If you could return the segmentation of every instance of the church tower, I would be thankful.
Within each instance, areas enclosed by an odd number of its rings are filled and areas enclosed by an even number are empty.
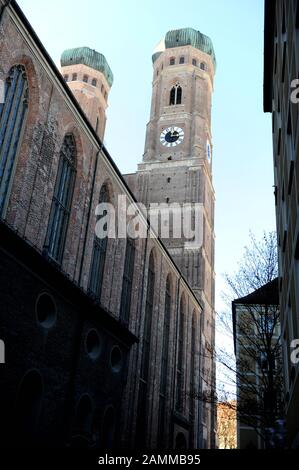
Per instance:
[[[183,239],[163,238],[165,245],[199,299],[203,298],[213,311],[214,307],[214,193],[212,181],[212,168],[213,158],[211,128],[211,102],[216,61],[211,40],[200,32],[190,28],[168,31],[165,38],[158,45],[153,55],[153,86],[150,119],[147,128],[143,163],[139,164],[137,174],[125,176],[139,201],[147,205],[151,203],[196,203],[202,206],[202,245],[190,248],[188,241]]]
[[[97,133],[101,140],[103,141],[106,123],[106,110],[108,106],[108,97],[113,81],[113,74],[104,55],[87,47],[82,47],[65,50],[62,54],[61,59],[61,72],[65,80]]]
[[[169,252],[203,306],[201,337],[202,358],[201,367],[205,375],[201,392],[205,392],[205,384],[209,384],[208,389],[214,388],[215,380],[215,366],[213,356],[215,327],[214,294],[215,277],[214,268],[214,192],[212,180],[213,151],[211,129],[211,106],[216,60],[212,42],[207,36],[191,28],[186,28],[169,31],[156,48],[153,55],[153,75],[150,119],[147,127],[143,162],[139,164],[137,173],[124,176],[139,201],[148,206],[153,203],[180,204],[197,204],[201,209],[200,229],[202,242],[191,246],[185,238],[161,237]],[[203,415],[209,415],[203,424],[202,444],[210,447],[214,446],[215,415],[213,407],[203,404]]]

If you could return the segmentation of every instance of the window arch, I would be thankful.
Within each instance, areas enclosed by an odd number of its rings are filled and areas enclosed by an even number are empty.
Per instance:
[[[169,104],[172,105],[178,105],[182,103],[182,89],[181,87],[178,83],[174,86],[173,86],[170,92],[170,97]]]
[[[154,300],[155,276],[155,268],[154,255],[152,250],[149,258],[148,273],[146,297],[145,314],[143,333],[141,364],[139,387],[138,409],[136,433],[137,447],[140,448],[144,447],[146,443],[147,412],[146,404],[148,387],[149,372],[150,350],[151,336],[152,320]]]
[[[184,376],[184,359],[185,337],[185,299],[183,294],[180,301],[180,307],[178,321],[178,350],[177,369],[177,373],[176,396],[176,408],[178,411],[182,411],[183,405],[183,398]]]
[[[97,85],[97,79],[93,78],[92,81],[92,86],[96,87]]]
[[[90,435],[92,430],[92,419],[93,415],[92,410],[92,403],[90,397],[86,394],[84,394],[80,399],[78,403],[76,415],[76,425],[79,432],[86,435]]]
[[[169,60],[169,65],[175,65],[175,58],[173,57],[172,56]]]
[[[168,361],[170,333],[170,327],[171,305],[171,280],[169,275],[166,282],[165,297],[164,321],[163,332],[162,352],[161,363],[160,388],[159,420],[158,433],[158,440],[160,443],[163,438],[165,419],[165,409],[167,389],[167,383]]]
[[[106,237],[101,237],[95,236],[94,240],[92,257],[90,273],[89,280],[89,290],[99,301],[101,296],[103,279],[106,257],[108,241],[107,230],[106,233]],[[109,202],[109,196],[108,185],[104,183],[100,191],[99,204]],[[107,211],[104,211],[100,218],[107,216]]]
[[[207,69],[207,66],[205,62],[201,62],[200,65],[200,69],[204,71],[208,70]]]
[[[60,153],[59,162],[56,180],[49,221],[48,230],[45,247],[45,250],[50,257],[61,265],[68,226],[75,180],[77,151],[75,139],[73,134],[67,134],[64,139]]]
[[[134,271],[135,253],[135,243],[133,239],[129,238],[127,239],[126,248],[125,261],[123,278],[122,293],[121,297],[120,318],[126,323],[128,324],[131,305],[131,299],[133,280]]]
[[[5,83],[4,103],[0,103],[0,215],[2,214],[7,198],[11,182],[21,135],[24,128],[25,120],[28,108],[29,90],[28,85],[28,81],[24,65],[16,65],[11,68]]]
[[[18,438],[24,446],[36,444],[36,440],[38,435],[38,427],[42,404],[43,388],[43,384],[41,374],[36,370],[31,370],[25,374],[21,382],[17,398],[15,410],[15,418],[16,416],[15,428],[18,434]]]
[[[191,338],[191,351],[190,378],[190,415],[193,420],[194,418],[195,412],[194,408],[194,404],[195,382],[195,362],[196,346],[197,324],[196,312],[194,309],[192,316]]]
[[[115,436],[116,422],[116,417],[115,410],[113,406],[109,406],[106,410],[104,416],[102,430],[102,445],[101,447],[105,449],[113,449],[114,445]]]

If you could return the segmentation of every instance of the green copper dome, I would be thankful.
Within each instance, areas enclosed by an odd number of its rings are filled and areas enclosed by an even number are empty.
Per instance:
[[[215,68],[216,66],[216,58],[213,46],[211,39],[207,36],[196,30],[192,28],[184,28],[180,29],[168,31],[165,37],[165,45],[164,49],[156,50],[152,58],[154,62],[165,49],[190,45],[210,55],[213,61]]]
[[[113,74],[104,55],[98,52],[87,47],[80,47],[66,50],[62,53],[61,60],[61,67],[77,64],[82,64],[90,67],[103,73],[108,82],[110,87],[112,86],[113,82]]]

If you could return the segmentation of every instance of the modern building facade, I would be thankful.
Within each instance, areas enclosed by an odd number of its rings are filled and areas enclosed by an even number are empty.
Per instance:
[[[264,111],[272,113],[273,149],[275,196],[277,229],[279,253],[279,288],[284,359],[285,385],[285,402],[287,418],[287,445],[293,447],[299,447],[299,366],[291,360],[292,349],[291,342],[299,337],[299,214],[298,195],[299,191],[298,124],[298,93],[299,61],[299,6],[297,1],[276,0],[272,1],[265,0],[265,41],[264,64]]]
[[[153,83],[150,118],[147,128],[143,161],[138,166],[138,172],[124,176],[137,199],[148,207],[160,206],[173,207],[173,222],[175,218],[175,206],[193,205],[200,211],[199,224],[195,229],[199,237],[192,244],[184,232],[174,237],[175,223],[170,228],[170,236],[161,236],[168,251],[187,280],[193,291],[202,304],[204,309],[201,321],[201,368],[204,373],[203,394],[206,386],[215,388],[215,368],[214,359],[211,353],[214,349],[215,314],[214,233],[214,203],[215,199],[212,178],[212,160],[211,107],[216,60],[212,42],[207,36],[191,28],[169,31],[157,46],[153,55]],[[215,408],[208,403],[202,404],[206,410],[202,413],[203,439],[209,446],[214,446],[215,438]]]
[[[269,429],[274,428],[276,420],[283,418],[281,400],[283,379],[282,374],[280,317],[278,291],[278,280],[275,279],[248,295],[232,302],[232,308],[234,339],[234,344],[236,360],[237,410],[237,448],[242,449],[263,449],[270,446],[269,439]]]
[[[107,61],[102,54],[87,48],[72,49],[64,52],[61,59],[62,75],[57,69],[15,1],[0,0],[0,78],[5,84],[4,100],[0,105],[0,147],[1,315],[0,338],[5,347],[5,365],[1,366],[0,411],[6,430],[5,445],[64,447],[139,448],[198,448],[214,446],[214,410],[210,410],[198,399],[204,386],[209,393],[213,388],[214,373],[212,356],[214,315],[212,281],[214,277],[211,247],[207,253],[198,252],[198,261],[208,257],[207,288],[191,278],[169,251],[166,242],[156,237],[146,217],[139,213],[138,222],[146,236],[135,239],[121,236],[98,238],[97,226],[105,215],[97,212],[98,203],[110,203],[117,209],[120,197],[126,206],[135,207],[139,198],[120,173],[102,142],[105,129],[107,100],[113,77]],[[213,198],[209,166],[201,137],[201,147],[195,151],[191,166],[194,171],[193,193],[197,199],[203,191],[205,195],[207,232],[211,236]],[[206,71],[191,63],[187,75],[194,73],[210,97],[214,63],[213,55],[201,47],[188,46],[191,55],[194,48],[195,59],[205,61]],[[203,121],[198,133],[210,123],[210,115],[193,119]],[[125,212],[115,223],[116,231],[124,220],[129,223],[129,214]],[[203,181],[200,191],[195,187]],[[202,357],[210,358],[203,364]]]

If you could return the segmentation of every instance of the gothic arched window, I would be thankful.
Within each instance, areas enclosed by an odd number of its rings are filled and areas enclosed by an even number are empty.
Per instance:
[[[173,86],[170,92],[170,99],[169,104],[172,105],[178,105],[182,103],[182,89],[180,85],[179,84],[175,84],[177,85]]]
[[[158,437],[159,443],[163,438],[165,418],[165,408],[167,388],[168,357],[169,353],[170,327],[171,303],[171,281],[169,275],[166,282],[165,301],[164,318],[163,335],[162,350],[161,365],[160,388],[159,420]]]
[[[183,405],[183,399],[184,377],[184,359],[185,337],[185,301],[183,295],[181,298],[180,305],[178,331],[178,350],[177,369],[177,373],[176,396],[176,408],[178,411],[182,411]]]
[[[143,334],[141,364],[139,388],[138,409],[136,434],[137,446],[139,448],[143,448],[146,443],[147,411],[146,403],[148,386],[149,372],[150,350],[151,336],[152,320],[154,301],[155,275],[155,265],[153,252],[151,252],[149,259],[148,274],[146,298],[145,314]]]
[[[10,71],[5,83],[4,98],[4,102],[0,104],[0,216],[3,211],[9,190],[16,160],[17,153],[21,135],[24,127],[25,119],[28,107],[28,82],[24,66],[20,65],[15,65]]]
[[[121,298],[120,317],[126,324],[129,319],[130,310],[131,306],[131,299],[133,280],[134,269],[135,253],[135,245],[134,240],[128,238],[127,240],[126,249],[124,270],[123,279],[122,293]]]
[[[59,264],[62,262],[63,253],[69,220],[75,179],[77,150],[76,152],[76,143],[73,134],[67,134],[64,139],[60,154],[59,162],[55,186],[49,221],[48,230],[45,247],[45,249],[48,255]]]
[[[196,312],[194,309],[193,313],[192,318],[191,343],[191,354],[190,375],[190,415],[193,419],[194,417],[194,396],[195,388],[194,390],[195,382],[195,365],[196,343],[196,336],[197,332],[196,329],[197,323],[196,316]]]
[[[200,69],[204,71],[208,70],[207,69],[207,66],[205,62],[201,62],[200,65]]]
[[[99,300],[101,296],[102,286],[104,271],[106,257],[108,238],[106,230],[106,236],[102,237],[95,236],[94,241],[93,250],[89,280],[89,291]],[[101,189],[99,199],[99,204],[109,202],[109,195],[108,188],[106,184],[104,184]],[[100,218],[107,216],[107,211],[105,210]]]

